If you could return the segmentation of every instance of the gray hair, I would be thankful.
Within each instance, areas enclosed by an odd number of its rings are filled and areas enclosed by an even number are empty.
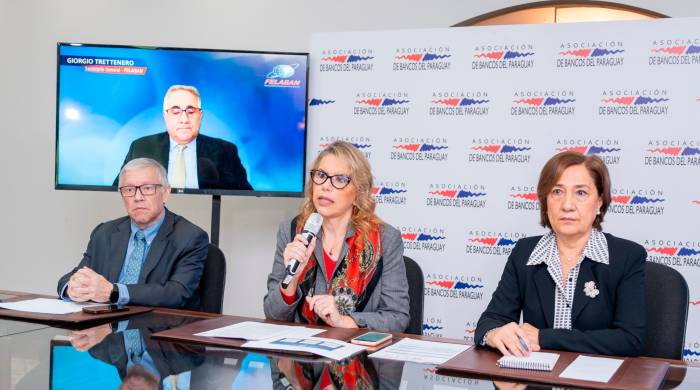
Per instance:
[[[160,184],[164,187],[169,187],[168,177],[165,169],[160,163],[155,160],[148,158],[137,158],[131,160],[124,165],[121,169],[119,175],[119,185],[121,188],[123,176],[126,172],[131,171],[148,168],[153,168],[156,172],[159,177]]]
[[[164,96],[163,101],[163,111],[171,108],[166,106],[166,102],[167,98],[171,93],[176,91],[181,90],[189,92],[194,95],[197,99],[198,108],[201,108],[201,97],[199,92],[197,88],[193,86],[181,85],[171,85]]]

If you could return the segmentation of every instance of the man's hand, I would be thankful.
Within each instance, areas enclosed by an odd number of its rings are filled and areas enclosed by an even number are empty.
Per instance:
[[[72,275],[68,283],[67,293],[69,298],[74,301],[79,302],[91,301],[104,303],[109,302],[109,300],[113,285],[101,275],[89,268],[84,267]]]
[[[108,335],[111,333],[111,328],[109,324],[105,324],[95,327],[78,331],[71,331],[68,335],[72,346],[80,352],[86,351],[98,344]]]
[[[310,297],[305,297],[312,310],[325,322],[330,326],[334,327],[349,328],[358,328],[358,327],[354,320],[349,316],[345,316],[340,314],[335,303],[334,297],[330,295],[317,295]]]

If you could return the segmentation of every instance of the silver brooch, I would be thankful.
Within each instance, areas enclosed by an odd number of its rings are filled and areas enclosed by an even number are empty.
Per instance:
[[[589,281],[585,283],[584,287],[584,291],[585,295],[591,298],[595,298],[599,293],[599,290],[598,290],[594,281]]]

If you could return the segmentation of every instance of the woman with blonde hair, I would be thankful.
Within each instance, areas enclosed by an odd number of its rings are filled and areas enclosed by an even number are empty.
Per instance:
[[[372,195],[372,176],[369,163],[359,150],[347,142],[336,141],[323,150],[313,162],[300,213],[297,217],[280,225],[277,236],[277,244],[273,268],[268,277],[268,291],[264,299],[264,310],[267,319],[302,322],[347,328],[365,327],[369,329],[402,332],[409,324],[409,299],[403,255],[403,244],[398,230],[383,222],[375,213],[375,202]],[[323,223],[318,235],[309,242],[299,233],[312,212],[323,216]],[[300,262],[298,270],[286,287],[281,283],[286,274],[286,268],[293,258]]]

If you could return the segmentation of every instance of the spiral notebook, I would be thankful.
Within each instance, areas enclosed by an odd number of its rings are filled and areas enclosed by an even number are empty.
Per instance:
[[[537,352],[531,352],[529,356],[525,357],[505,356],[501,357],[497,362],[498,367],[503,368],[510,368],[545,371],[551,371],[553,370],[560,355],[555,353]]]

